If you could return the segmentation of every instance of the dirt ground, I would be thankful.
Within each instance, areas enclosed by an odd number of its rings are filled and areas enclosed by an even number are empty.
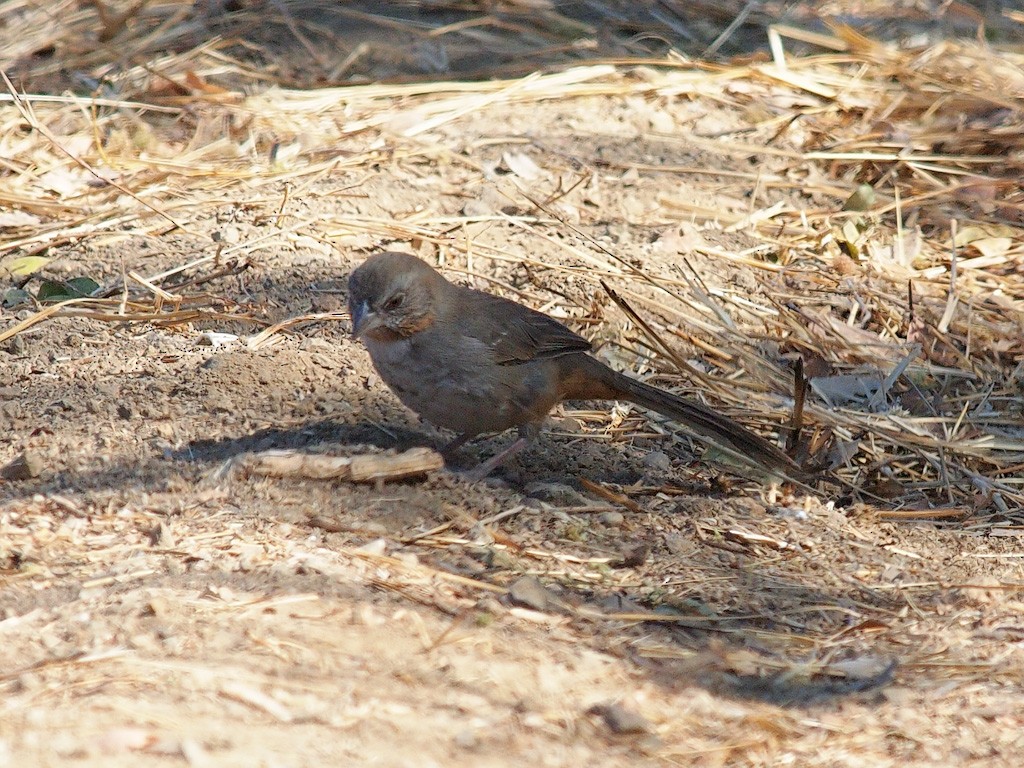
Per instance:
[[[771,488],[734,477],[675,428],[613,404],[574,404],[557,412],[541,441],[481,484],[451,472],[379,486],[247,474],[231,462],[247,453],[273,449],[348,455],[442,443],[446,436],[404,409],[380,382],[344,319],[307,322],[258,347],[246,341],[269,324],[304,314],[341,311],[349,270],[380,248],[413,250],[459,280],[558,314],[595,341],[611,363],[698,396],[702,387],[651,356],[597,282],[622,266],[595,247],[600,244],[651,275],[684,284],[683,256],[708,292],[765,306],[790,287],[787,270],[825,270],[823,262],[758,270],[714,252],[745,253],[761,243],[742,232],[688,222],[678,202],[738,215],[778,202],[813,211],[826,203],[818,193],[762,188],[750,180],[751,158],[678,138],[737,136],[750,143],[751,110],[719,82],[713,94],[655,99],[604,94],[530,103],[487,103],[429,131],[419,146],[386,125],[329,148],[343,155],[377,142],[379,162],[352,168],[341,161],[299,181],[281,179],[173,211],[187,226],[111,231],[53,246],[44,273],[55,280],[88,275],[118,296],[126,274],[157,275],[225,248],[225,255],[184,273],[206,280],[177,293],[207,298],[224,312],[179,324],[59,316],[19,333],[0,350],[0,747],[1,766],[410,766],[851,766],[1018,765],[1024,749],[1024,558],[1015,521],[975,526],[971,520],[893,520],[839,488]],[[787,382],[748,407],[719,403],[745,424],[778,427],[788,414]],[[745,314],[733,333],[764,357],[779,353]],[[716,376],[721,363],[680,335],[678,352],[697,369]],[[467,467],[508,443],[508,435],[473,441],[459,459]],[[149,130],[172,146],[182,131],[180,120],[151,116]],[[355,220],[433,229],[433,237],[352,226]],[[659,290],[636,280],[627,287],[651,312]],[[0,331],[33,314],[23,306],[0,310]],[[785,174],[785,158],[767,155],[753,171]],[[550,200],[559,222],[533,209],[527,194]],[[211,346],[206,331],[235,335]]]

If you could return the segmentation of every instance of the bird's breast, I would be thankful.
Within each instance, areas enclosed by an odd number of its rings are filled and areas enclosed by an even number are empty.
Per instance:
[[[496,365],[489,347],[478,339],[460,334],[451,329],[440,333],[432,329],[397,341],[381,342],[367,339],[366,344],[376,368],[382,379],[404,404],[435,425],[462,433],[476,434],[502,431],[521,424],[542,420],[557,400],[556,373],[548,360],[514,365]]]

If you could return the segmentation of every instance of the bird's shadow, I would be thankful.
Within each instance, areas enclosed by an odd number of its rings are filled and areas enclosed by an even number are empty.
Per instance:
[[[417,447],[426,447],[442,451],[450,441],[451,435],[427,426],[378,425],[366,422],[349,424],[322,420],[291,428],[269,427],[242,436],[198,439],[165,454],[165,458],[180,464],[209,468],[230,461],[246,454],[278,450],[287,450],[317,454],[345,455],[372,449],[402,451]],[[593,474],[593,469],[574,471],[576,449],[569,440],[548,435],[542,435],[519,454],[497,468],[489,476],[489,481],[521,491],[535,481],[565,481],[566,475]],[[514,433],[478,436],[451,454],[445,454],[446,469],[458,473],[465,473],[499,452],[515,439]],[[606,461],[600,479],[611,482],[634,482],[644,475],[639,460],[625,460],[617,454]]]
[[[337,449],[356,450],[362,447],[403,450],[414,447],[434,444],[431,436],[414,429],[400,426],[384,428],[371,423],[357,423],[349,424],[328,420],[322,420],[291,428],[268,427],[243,436],[193,440],[179,449],[167,453],[167,458],[173,461],[204,464],[213,464],[230,460],[246,454],[274,450],[307,450],[318,453]]]

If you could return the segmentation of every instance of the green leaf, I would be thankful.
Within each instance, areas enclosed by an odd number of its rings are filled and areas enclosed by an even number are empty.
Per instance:
[[[66,281],[69,292],[77,297],[89,297],[100,288],[99,283],[88,277],[76,277]]]
[[[71,293],[69,288],[63,282],[46,280],[42,282],[37,292],[37,299],[41,302],[58,302],[78,297]]]
[[[96,281],[88,277],[77,277],[64,281],[45,280],[41,283],[37,293],[37,299],[41,302],[54,303],[79,298],[87,298],[101,287]]]

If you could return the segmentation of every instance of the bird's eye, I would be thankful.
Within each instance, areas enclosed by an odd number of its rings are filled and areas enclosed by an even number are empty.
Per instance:
[[[384,305],[384,311],[392,311],[400,307],[404,301],[404,294],[399,293],[391,297]]]

